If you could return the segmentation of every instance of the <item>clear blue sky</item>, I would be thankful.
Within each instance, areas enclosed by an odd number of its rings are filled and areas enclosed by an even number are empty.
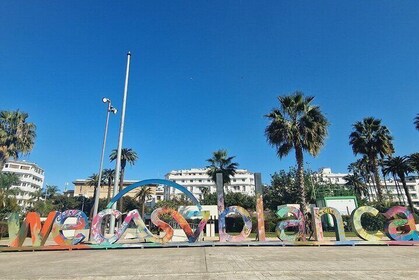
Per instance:
[[[127,106],[124,145],[137,151],[140,157],[135,166],[127,168],[127,179],[162,178],[169,170],[203,167],[213,151],[224,147],[242,167],[262,174],[264,182],[269,182],[270,173],[295,165],[294,153],[279,161],[274,150],[267,143],[263,132],[269,121],[262,116],[278,105],[276,97],[297,90],[316,97],[314,103],[319,105],[331,123],[326,145],[317,158],[306,155],[305,160],[313,170],[327,166],[338,172],[345,172],[347,165],[356,159],[347,141],[352,123],[368,116],[380,118],[393,134],[396,154],[404,155],[419,151],[419,132],[414,129],[413,119],[419,111],[419,2],[415,1],[225,1],[125,1],[112,4],[106,1],[0,1],[0,110],[25,110],[37,127],[36,146],[26,159],[37,163],[46,171],[46,183],[64,187],[64,183],[88,176],[98,171],[106,107],[101,101],[102,96],[110,97],[117,108],[121,109],[127,50],[133,53]],[[111,118],[107,152],[116,147],[120,118],[120,114]],[[105,167],[114,169],[115,165],[105,161]]]

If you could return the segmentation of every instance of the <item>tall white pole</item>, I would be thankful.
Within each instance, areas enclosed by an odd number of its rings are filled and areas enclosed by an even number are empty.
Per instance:
[[[120,176],[120,171],[122,144],[123,140],[124,126],[126,106],[127,92],[128,88],[128,84],[130,64],[131,53],[129,52],[128,51],[127,58],[126,75],[123,99],[123,103],[121,115],[121,119],[119,137],[118,143],[117,156],[115,172],[115,178],[114,183],[113,196],[115,196],[118,192],[118,188]],[[115,218],[112,214],[110,224],[110,234],[113,234],[115,229]],[[115,210],[117,206],[116,202],[112,205],[112,209]]]
[[[103,140],[101,155],[99,171],[98,176],[98,180],[95,192],[95,196],[93,216],[94,217],[97,215],[98,211],[99,200],[100,194],[100,188],[101,188],[103,164],[107,136],[109,120],[109,116],[111,111],[111,104],[110,100],[108,98],[109,102],[108,102],[106,118],[104,135]]]

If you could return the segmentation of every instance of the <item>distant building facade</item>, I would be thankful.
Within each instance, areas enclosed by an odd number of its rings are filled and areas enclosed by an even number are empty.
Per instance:
[[[34,200],[34,193],[39,190],[42,190],[45,178],[44,174],[44,170],[37,165],[37,164],[24,161],[18,161],[10,160],[5,163],[2,172],[14,173],[19,176],[20,181],[19,185],[13,185],[12,188],[18,188],[22,191],[16,197],[18,203],[22,208],[24,210],[29,207],[33,206]]]
[[[392,178],[381,182],[382,189],[384,194],[388,196],[391,201],[398,202],[407,205],[407,199],[401,182]],[[333,173],[331,168],[321,168],[316,175],[317,176],[321,177],[323,181],[334,184],[343,185],[347,184],[344,177],[349,174],[345,173]],[[406,179],[406,183],[413,202],[415,208],[419,209],[419,178],[416,176],[407,176]],[[373,183],[369,183],[367,184],[369,196],[374,200],[378,199],[377,198],[377,193]]]
[[[94,190],[95,186],[90,186],[87,179],[77,179],[72,182],[74,186],[74,191],[72,195],[76,197],[79,196],[83,196],[87,198],[93,198],[94,194]],[[152,185],[148,186],[151,190],[149,197],[146,202],[150,205],[155,205],[153,204],[163,199],[163,187],[159,186]],[[108,185],[102,185],[100,188],[100,192],[99,199],[108,199]],[[125,195],[133,198],[140,190],[140,188],[136,188]],[[140,180],[124,180],[123,188],[133,184]],[[110,198],[114,197],[113,190],[114,185],[112,183],[110,193]]]
[[[173,170],[165,175],[165,179],[172,181],[185,187],[199,200],[203,198],[203,194],[206,190],[210,193],[216,193],[216,185],[207,173],[208,169],[204,168],[191,168],[193,169],[177,170]],[[227,192],[240,193],[248,195],[255,195],[255,190],[254,173],[244,169],[237,169],[234,177],[231,177],[231,183],[225,186]],[[169,188],[165,188],[165,200],[181,194],[183,193],[178,190],[171,187]]]

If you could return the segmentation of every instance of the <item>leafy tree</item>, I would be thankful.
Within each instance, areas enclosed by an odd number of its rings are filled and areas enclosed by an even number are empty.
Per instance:
[[[202,198],[200,200],[200,204],[203,205],[217,205],[217,194],[216,192],[212,193],[209,193],[209,192],[202,196]]]
[[[407,198],[410,210],[413,214],[415,211],[411,196],[408,188],[406,182],[406,175],[411,172],[413,172],[413,168],[411,166],[409,162],[409,158],[405,156],[397,156],[395,157],[390,157],[385,160],[384,161],[384,170],[383,168],[385,174],[391,173],[398,176],[402,183],[405,194]]]
[[[119,193],[123,188],[124,177],[126,164],[128,163],[133,166],[138,158],[137,154],[133,149],[129,148],[123,148],[121,151],[121,157],[120,161],[121,167],[120,175],[119,188]],[[115,149],[111,152],[110,156],[110,160],[111,162],[117,159],[117,149]],[[121,203],[119,203],[119,208],[122,213],[122,210],[123,200],[121,197]]]
[[[123,201],[123,213],[125,213],[134,209],[140,209],[141,207],[141,206],[138,200],[137,200],[132,197],[127,196]]]
[[[23,112],[15,111],[1,111],[0,114],[0,173],[6,161],[10,158],[18,159],[21,154],[27,154],[31,151],[33,147],[36,134],[36,126],[32,123],[27,122],[28,114]]]
[[[23,191],[19,188],[15,187],[12,188],[13,185],[19,185],[20,181],[19,176],[14,173],[5,172],[7,173],[0,173],[0,220],[4,219],[9,213],[19,211],[20,209],[15,196]]]
[[[238,166],[238,163],[232,162],[235,156],[228,157],[226,150],[220,150],[213,152],[212,158],[206,160],[210,165],[206,167],[208,169],[207,173],[211,178],[212,182],[216,182],[216,174],[221,172],[223,179],[223,191],[225,186],[231,183],[231,178],[236,174],[236,170]]]
[[[313,156],[317,155],[324,144],[327,133],[327,128],[329,124],[326,118],[322,113],[319,107],[311,104],[314,98],[310,96],[305,97],[303,93],[297,91],[290,95],[277,97],[281,106],[272,110],[266,117],[270,120],[270,124],[266,127],[265,132],[266,137],[269,143],[276,148],[279,158],[286,156],[293,148],[295,151],[295,155],[297,163],[297,175],[296,180],[298,188],[297,198],[303,212],[307,209],[306,195],[304,185],[304,161],[303,152],[305,151]]]
[[[382,125],[381,120],[369,117],[357,122],[353,126],[353,130],[349,137],[349,142],[355,155],[359,154],[364,155],[368,158],[370,167],[374,175],[374,179],[377,190],[378,200],[383,203],[383,195],[378,168],[378,155],[382,158],[387,155],[394,153],[394,148],[392,142],[393,138],[390,134],[390,132],[387,127]]]
[[[264,192],[264,203],[265,207],[273,211],[277,211],[277,206],[287,204],[298,204],[298,200],[299,188],[296,180],[297,168],[292,167],[287,171],[281,170],[271,175],[271,181],[270,185],[265,187]],[[331,183],[323,179],[321,175],[310,170],[304,170],[304,184],[309,203],[314,204],[320,199],[329,196],[351,196],[355,194],[352,188]]]
[[[290,171],[281,170],[271,175],[271,184],[264,189],[264,203],[265,207],[270,209],[273,211],[277,211],[277,206],[285,204],[294,204],[298,203],[298,198],[299,192],[298,187],[296,181],[296,169],[290,169]]]
[[[417,130],[419,130],[419,114],[417,114],[414,120],[414,123]]]
[[[225,196],[225,203],[227,207],[232,206],[239,206],[244,208],[250,211],[255,211],[256,205],[255,198],[254,196],[250,196],[242,193],[228,192]],[[215,193],[207,193],[209,194],[204,195],[200,202],[203,205],[217,205],[217,194]]]
[[[49,200],[46,201],[42,200],[38,200],[40,201],[35,201],[32,207],[31,207],[27,210],[31,212],[36,212],[40,214],[42,217],[46,217],[51,211],[55,210],[55,208],[53,204],[53,201]]]
[[[188,199],[187,199],[183,196],[176,196],[169,200],[162,200],[157,202],[154,206],[152,210],[154,210],[158,208],[171,208],[176,210],[180,207],[178,206],[184,206],[193,205],[193,203]]]

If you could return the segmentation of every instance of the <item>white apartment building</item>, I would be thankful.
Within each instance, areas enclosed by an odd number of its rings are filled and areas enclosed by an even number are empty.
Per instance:
[[[33,202],[32,200],[33,196],[32,193],[43,188],[44,180],[44,170],[34,163],[23,161],[18,161],[8,160],[1,171],[4,172],[14,173],[18,175],[20,180],[20,185],[13,185],[12,188],[18,188],[23,191],[17,195],[16,198],[18,203],[24,210],[29,207],[33,206]]]
[[[216,192],[216,186],[207,173],[208,169],[204,168],[191,168],[193,169],[179,170],[173,170],[165,175],[165,179],[172,181],[187,188],[198,200],[203,198],[203,189],[207,189],[210,194]],[[225,186],[227,192],[238,192],[249,195],[255,195],[255,190],[254,173],[244,169],[237,169],[235,176],[231,178],[230,184]],[[169,188],[165,188],[165,197],[166,199],[183,193],[178,190],[171,187]]]
[[[407,205],[407,199],[401,182],[392,178],[389,178],[381,182],[382,188],[384,194],[389,196],[390,199],[395,202],[400,202]],[[345,173],[332,173],[331,168],[321,168],[318,173],[319,176],[323,178],[323,180],[329,183],[341,185],[345,185],[346,181],[344,177],[349,174]],[[415,208],[419,209],[419,178],[416,176],[408,176],[406,179],[406,183],[410,193]],[[373,199],[377,199],[377,194],[373,184],[369,183],[368,186],[368,191]]]

